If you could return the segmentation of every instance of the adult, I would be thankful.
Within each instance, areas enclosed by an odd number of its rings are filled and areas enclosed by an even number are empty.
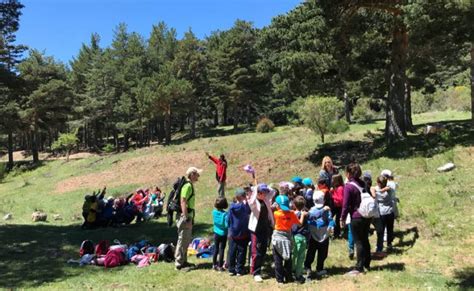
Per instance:
[[[227,161],[224,154],[221,154],[219,158],[213,156],[206,152],[206,154],[211,161],[215,163],[216,169],[216,179],[218,183],[218,196],[221,197],[225,197],[226,176],[227,162]]]
[[[202,170],[195,167],[189,167],[186,172],[186,180],[180,191],[180,198],[181,214],[177,221],[178,237],[175,253],[175,266],[177,270],[188,271],[195,266],[187,262],[187,249],[192,240],[192,230],[194,222],[195,212],[195,194],[194,185],[198,180],[202,171]]]
[[[358,211],[361,201],[361,194],[358,187],[364,188],[365,184],[361,179],[362,172],[359,164],[355,163],[351,163],[346,168],[346,177],[348,181],[344,188],[344,193],[342,211],[340,225],[341,223],[341,228],[344,228],[347,215],[350,215],[351,219],[352,234],[356,247],[357,262],[354,270],[352,270],[347,274],[352,275],[358,275],[364,272],[364,270],[370,270],[371,255],[370,251],[369,234],[369,227],[371,222],[371,218],[364,218]]]
[[[338,174],[338,170],[333,164],[332,160],[329,156],[325,156],[322,161],[321,168],[321,169],[319,173],[319,179],[317,180],[325,180],[327,185],[329,189],[332,187],[332,176],[336,174]]]

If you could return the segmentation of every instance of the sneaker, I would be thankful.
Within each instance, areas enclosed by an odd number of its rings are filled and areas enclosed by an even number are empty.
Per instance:
[[[190,267],[185,265],[180,265],[182,266],[175,266],[175,269],[179,271],[185,272],[189,272],[191,269]]]
[[[255,275],[254,277],[254,281],[259,283],[263,282],[263,278],[259,275]]]
[[[308,268],[304,270],[304,274],[305,273],[307,277],[311,277],[312,272],[310,268]]]
[[[346,273],[345,272],[345,276],[357,276],[363,273],[355,269],[354,269],[350,271]]]
[[[297,283],[302,284],[304,284],[306,280],[303,276],[298,276],[300,277],[296,277],[296,279],[295,279]]]
[[[213,268],[211,268],[215,271],[219,271],[219,267],[217,265],[213,265]]]
[[[327,270],[321,270],[317,272],[316,275],[318,276],[322,276],[327,275]]]
[[[229,276],[236,276],[237,274],[233,272],[229,272]]]
[[[384,252],[378,251],[376,253],[375,251],[372,255],[372,259],[376,260],[380,260],[386,257],[386,254]]]
[[[236,273],[236,276],[239,277],[243,276],[245,274],[240,273]]]

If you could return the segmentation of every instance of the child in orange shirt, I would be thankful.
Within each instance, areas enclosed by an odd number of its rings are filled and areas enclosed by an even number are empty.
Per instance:
[[[292,272],[292,262],[291,258],[292,246],[292,238],[291,231],[293,225],[301,225],[303,222],[306,214],[304,211],[299,220],[294,212],[290,210],[289,205],[290,202],[288,197],[284,195],[280,195],[276,197],[277,209],[274,213],[275,227],[272,237],[272,249],[275,265],[275,274],[277,282],[281,284],[292,281],[291,270]]]

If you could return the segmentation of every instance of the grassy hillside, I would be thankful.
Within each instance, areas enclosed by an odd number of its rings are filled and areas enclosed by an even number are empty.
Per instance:
[[[316,135],[304,128],[280,127],[274,132],[265,134],[249,133],[231,134],[230,128],[222,128],[206,133],[206,137],[187,142],[183,140],[167,147],[157,146],[114,155],[98,156],[67,162],[60,160],[44,162],[42,166],[32,171],[10,173],[0,184],[0,216],[12,212],[13,220],[0,222],[0,288],[87,289],[135,289],[162,288],[185,289],[231,289],[240,287],[272,289],[278,286],[273,278],[260,285],[255,284],[251,277],[235,278],[212,272],[210,260],[191,260],[199,264],[200,269],[185,274],[175,271],[173,264],[159,263],[143,269],[128,266],[107,270],[97,267],[80,268],[66,265],[67,259],[77,257],[81,240],[117,239],[129,243],[145,238],[155,243],[176,241],[176,230],[166,226],[164,219],[144,224],[124,227],[81,231],[79,218],[84,194],[107,185],[111,195],[118,196],[141,186],[157,185],[169,191],[169,185],[191,165],[206,169],[197,185],[197,222],[194,236],[212,235],[211,212],[216,193],[213,165],[205,157],[205,152],[226,154],[229,164],[229,187],[233,188],[251,182],[241,169],[247,163],[254,165],[262,181],[269,183],[289,179],[295,175],[316,178],[323,155],[331,155],[338,164],[345,164],[353,158],[362,163],[363,170],[369,170],[375,175],[385,168],[392,169],[400,186],[401,218],[396,224],[395,252],[383,261],[373,261],[374,271],[356,278],[342,276],[353,263],[347,258],[346,241],[332,240],[326,266],[329,272],[329,277],[302,286],[307,289],[357,289],[361,288],[436,289],[473,287],[474,281],[474,218],[472,211],[474,200],[474,133],[468,122],[468,113],[444,112],[413,116],[418,132],[390,149],[384,147],[381,135],[384,124],[381,120],[373,123],[351,125],[351,130],[343,134],[328,136],[326,144],[322,146]],[[437,121],[443,122],[448,130],[436,136],[421,135],[423,124]],[[49,213],[49,223],[31,223],[31,214],[37,208]],[[457,164],[454,171],[442,174],[435,169],[450,160]],[[52,214],[60,214],[63,220],[53,221]],[[375,248],[375,234],[370,241]],[[268,265],[265,271],[274,274]],[[290,283],[289,288],[301,288]]]

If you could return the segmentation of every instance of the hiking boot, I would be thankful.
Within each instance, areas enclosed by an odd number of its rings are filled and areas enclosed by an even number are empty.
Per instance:
[[[263,281],[263,278],[259,275],[255,275],[254,277],[254,281],[260,283],[264,282]]]

